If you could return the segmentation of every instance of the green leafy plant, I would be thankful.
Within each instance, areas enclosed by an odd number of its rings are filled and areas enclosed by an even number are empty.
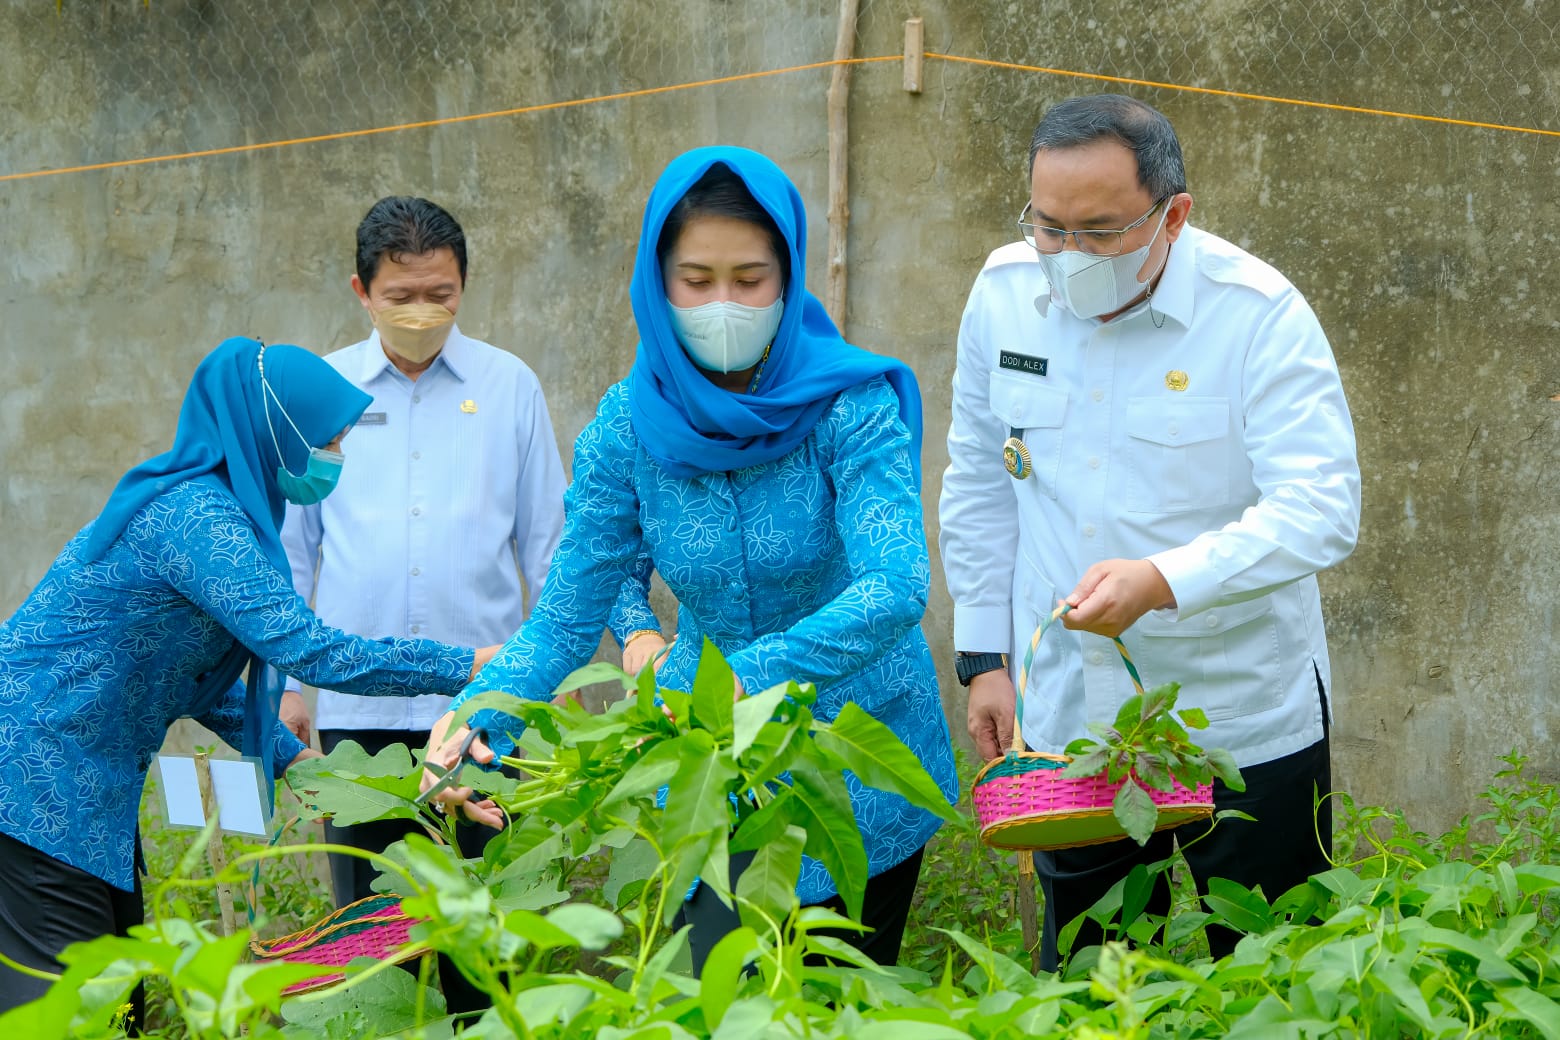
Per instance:
[[[853,922],[821,908],[798,909],[793,892],[802,856],[812,839],[785,807],[808,793],[797,777],[850,765],[939,801],[902,746],[844,714],[828,725],[811,718],[808,689],[786,686],[759,718],[711,699],[726,685],[714,657],[694,694],[661,694],[674,720],[632,679],[633,697],[602,717],[562,707],[499,702],[527,720],[520,780],[472,771],[516,817],[480,860],[465,860],[440,840],[442,820],[377,861],[417,917],[413,950],[446,952],[492,997],[494,1007],[475,1023],[445,1017],[423,960],[418,975],[373,960],[352,964],[343,983],[283,1000],[283,989],[317,969],[244,959],[245,935],[224,938],[194,919],[215,880],[201,877],[205,835],[198,837],[147,901],[154,919],[125,938],[104,937],[65,951],[66,975],[43,999],[0,1016],[0,1036],[121,1038],[123,997],[138,980],[163,980],[173,1018],[147,1032],[158,1040],[468,1038],[728,1040],[740,1037],[812,1037],[818,1040],[978,1040],[1481,1037],[1521,1040],[1560,1038],[1560,868],[1552,863],[1560,837],[1557,791],[1514,754],[1484,797],[1487,807],[1438,838],[1413,830],[1400,812],[1336,799],[1340,855],[1334,868],[1275,898],[1214,878],[1204,906],[1165,921],[1142,911],[1151,871],[1136,870],[1088,912],[1119,940],[1073,954],[1060,976],[1028,971],[1001,902],[988,900],[967,832],[948,827],[928,852],[928,874],[954,905],[960,870],[977,914],[936,911],[941,955],[892,968],[871,964],[839,937]],[[686,931],[666,925],[692,856],[704,873],[721,839],[729,852],[751,842],[766,865],[729,890],[745,921],[719,944],[699,980],[686,974]],[[416,765],[346,753],[303,783],[324,804],[359,805],[364,795],[337,785],[394,791],[410,813]],[[1197,955],[1196,935],[1215,922],[1244,935],[1233,954],[1216,960]],[[242,852],[227,877],[322,847],[272,847]],[[570,898],[581,878],[599,878],[610,859],[596,906]]]
[[[1080,738],[1067,745],[1066,753],[1074,758],[1061,775],[1068,778],[1086,778],[1104,773],[1110,784],[1122,784],[1113,801],[1113,813],[1129,837],[1144,845],[1155,829],[1159,811],[1144,787],[1169,793],[1177,782],[1191,790],[1218,777],[1233,790],[1242,791],[1246,788],[1232,757],[1225,749],[1203,749],[1191,741],[1186,729],[1205,729],[1209,723],[1204,712],[1196,707],[1174,711],[1180,686],[1171,682],[1128,698],[1122,705],[1112,726],[1092,722],[1088,728],[1098,739]]]

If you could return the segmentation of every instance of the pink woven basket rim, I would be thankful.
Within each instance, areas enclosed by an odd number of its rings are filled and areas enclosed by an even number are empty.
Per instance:
[[[1045,848],[1070,847],[1073,842],[1027,846],[1008,845],[997,840],[998,833],[1024,823],[1055,821],[1058,827],[1067,822],[1088,819],[1103,820],[1113,816],[1113,799],[1126,781],[1110,783],[1103,774],[1082,778],[1064,778],[1058,769],[1039,768],[1017,775],[986,776],[987,769],[1005,759],[995,759],[977,777],[970,793],[983,840],[995,847],[1014,848],[1026,847]],[[1160,823],[1158,830],[1212,814],[1212,784],[1201,784],[1194,792],[1175,781],[1170,792],[1161,791],[1138,781],[1161,814],[1179,815],[1176,810],[1192,810],[1182,819]],[[1026,751],[1024,757],[1054,761],[1071,761],[1068,757]],[[1092,844],[1126,836],[1123,830],[1079,843]]]

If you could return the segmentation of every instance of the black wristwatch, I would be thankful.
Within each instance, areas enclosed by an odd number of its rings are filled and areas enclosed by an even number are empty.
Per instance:
[[[959,652],[956,657],[956,675],[960,685],[967,687],[975,676],[986,672],[1006,668],[1005,656],[998,653],[973,653]]]

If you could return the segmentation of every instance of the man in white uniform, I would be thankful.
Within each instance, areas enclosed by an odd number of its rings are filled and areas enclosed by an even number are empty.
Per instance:
[[[1134,689],[1109,636],[1120,634],[1148,685],[1181,682],[1180,707],[1203,707],[1212,724],[1193,739],[1231,751],[1248,785],[1242,796],[1216,783],[1216,806],[1247,811],[1259,822],[1227,821],[1185,852],[1201,890],[1215,876],[1262,888],[1270,900],[1327,866],[1331,827],[1326,805],[1313,815],[1313,794],[1329,792],[1330,670],[1315,573],[1346,558],[1357,537],[1360,485],[1352,425],[1329,343],[1301,294],[1274,268],[1187,222],[1191,207],[1178,140],[1164,115],[1131,97],[1102,95],[1064,101],[1046,112],[1031,142],[1029,196],[1019,219],[1024,239],[991,253],[971,292],[959,333],[947,470],[940,500],[940,545],[955,610],[956,671],[969,690],[968,729],[984,759],[1011,744],[1018,662],[1038,625],[1064,599],[1072,608],[1036,649],[1025,696],[1024,740],[1031,749],[1058,753],[1093,721],[1109,722]],[[1137,863],[1154,863],[1207,828],[1189,825],[1151,838],[1035,855],[1046,903],[1042,963],[1055,968],[1059,927],[1087,909]],[[1168,890],[1162,878],[1149,912],[1168,913]],[[1234,934],[1217,929],[1214,954],[1233,948]],[[1099,940],[1098,929],[1080,933],[1075,949]]]
[[[461,225],[441,207],[422,198],[388,197],[376,202],[358,226],[354,291],[374,328],[368,339],[326,356],[330,365],[375,398],[353,430],[345,449],[353,457],[334,493],[318,504],[288,507],[283,535],[296,589],[328,624],[365,636],[419,636],[479,647],[503,643],[517,630],[539,595],[561,532],[565,478],[542,389],[532,370],[515,355],[462,334],[454,322],[467,276],[466,242]],[[449,697],[362,697],[320,690],[316,723],[325,752],[350,738],[372,753],[392,744],[421,747],[432,724],[447,711]],[[418,826],[407,820],[390,820],[339,828],[327,825],[328,839],[378,852]],[[377,869],[361,857],[330,856],[336,899],[342,904],[366,897]],[[478,855],[491,829],[462,822],[462,846],[467,855]],[[289,693],[283,713],[307,740],[307,714],[297,693]],[[471,1003],[453,991],[448,969],[444,986],[452,1008],[465,1010]]]

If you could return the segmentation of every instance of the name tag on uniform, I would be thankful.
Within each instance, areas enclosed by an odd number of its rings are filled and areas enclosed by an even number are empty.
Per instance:
[[[387,422],[387,412],[379,411],[381,412],[365,412],[358,420],[356,425],[385,425]]]
[[[1001,351],[999,355],[999,366],[1003,369],[1014,370],[1036,375],[1043,376],[1047,375],[1048,362],[1047,358],[1028,355],[1007,351]]]

